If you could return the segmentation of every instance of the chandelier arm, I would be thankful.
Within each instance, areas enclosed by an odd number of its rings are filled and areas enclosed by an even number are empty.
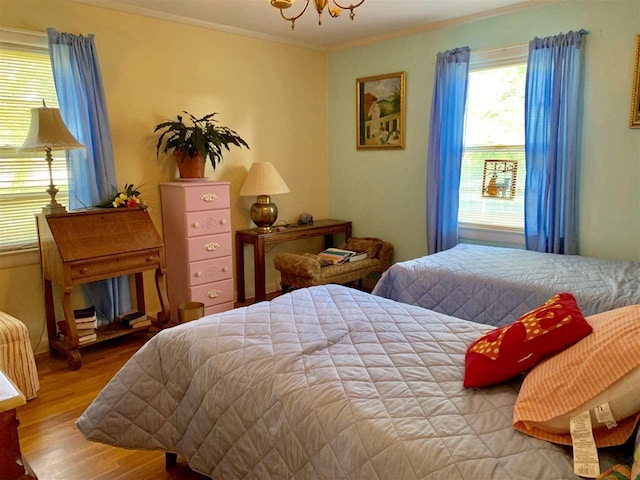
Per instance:
[[[332,0],[335,5],[340,8],[344,10],[351,10],[351,11],[356,8],[363,4],[365,0],[361,0],[357,3],[355,4],[351,4],[348,6],[344,6],[340,4],[337,0]]]
[[[350,10],[350,19],[353,20],[355,15],[354,11],[353,10],[363,4],[365,0],[361,0],[355,4],[353,4],[353,3],[348,6],[344,6],[340,4],[337,0],[332,0],[335,5],[339,8],[345,10]]]
[[[281,14],[282,18],[292,23],[292,30],[294,29],[295,25],[295,21],[303,15],[308,7],[309,3],[309,0],[306,0],[306,2],[305,6],[301,12],[297,15],[289,17],[288,17],[283,13],[283,9],[281,8],[279,9]]]

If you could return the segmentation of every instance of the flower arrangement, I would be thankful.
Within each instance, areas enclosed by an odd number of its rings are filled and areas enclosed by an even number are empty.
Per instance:
[[[125,184],[124,189],[108,199],[96,205],[96,206],[110,208],[110,207],[117,208],[139,208],[148,209],[148,207],[140,197],[139,187],[136,187],[132,184]]]

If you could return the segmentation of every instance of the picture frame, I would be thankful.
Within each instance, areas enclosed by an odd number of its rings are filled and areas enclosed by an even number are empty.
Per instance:
[[[630,128],[640,128],[640,33],[636,37],[634,64],[632,86],[631,108],[630,113]]]
[[[356,78],[356,145],[357,150],[370,149],[405,149],[405,72],[396,72],[387,74]]]

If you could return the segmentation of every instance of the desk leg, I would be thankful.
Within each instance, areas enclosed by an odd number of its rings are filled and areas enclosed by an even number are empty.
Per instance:
[[[62,296],[62,306],[67,326],[68,334],[65,338],[65,346],[69,367],[73,370],[78,370],[81,366],[81,357],[78,348],[78,337],[74,314],[71,304],[71,297],[72,287],[64,289]]]
[[[258,302],[266,300],[265,270],[265,247],[264,240],[258,238],[254,246],[254,257],[255,287],[255,301]]]
[[[236,232],[236,290],[237,298],[238,302],[244,302],[246,298],[245,297],[245,285],[244,262],[244,243],[239,235]]]
[[[165,274],[165,269],[157,268],[155,272],[155,282],[158,296],[160,301],[161,307],[161,312],[158,313],[158,317],[157,322],[162,326],[168,325],[171,319],[170,308],[168,300],[166,291]]]
[[[50,280],[44,279],[43,282],[44,289],[45,309],[45,314],[48,337],[50,347],[52,347],[54,342],[57,338],[57,332],[55,318],[55,313],[53,301],[52,284]]]

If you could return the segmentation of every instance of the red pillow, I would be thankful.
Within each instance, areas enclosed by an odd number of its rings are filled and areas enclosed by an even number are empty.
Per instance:
[[[592,328],[586,321],[579,308],[573,295],[569,293],[560,293],[550,299],[541,306],[525,314],[512,324],[490,331],[473,342],[467,349],[465,363],[464,387],[482,387],[502,382],[530,369],[546,357],[554,354],[572,345],[592,332]]]

